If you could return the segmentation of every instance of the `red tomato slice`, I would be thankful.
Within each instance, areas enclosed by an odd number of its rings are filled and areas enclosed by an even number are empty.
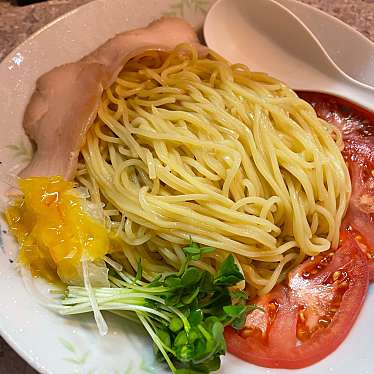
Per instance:
[[[265,367],[294,369],[308,366],[321,360],[335,350],[346,337],[359,313],[367,292],[368,284],[368,279],[367,259],[350,234],[344,234],[343,243],[336,252],[310,259],[299,266],[290,274],[288,284],[278,286],[270,293],[253,302],[262,307],[264,311],[257,310],[248,315],[244,329],[237,331],[230,327],[225,329],[225,337],[229,352],[251,363]]]
[[[352,194],[348,211],[343,223],[343,228],[347,228],[352,229],[361,248],[366,254],[368,258],[370,279],[374,282],[374,114],[346,100],[338,98],[325,94],[306,92],[300,91],[298,95],[313,105],[319,117],[324,119],[339,128],[342,132],[345,145],[344,149],[342,153],[346,161],[350,172],[352,184]]]

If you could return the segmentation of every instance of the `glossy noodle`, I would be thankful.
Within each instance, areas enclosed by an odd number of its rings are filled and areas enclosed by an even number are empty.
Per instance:
[[[112,255],[128,269],[136,269],[140,258],[144,277],[151,279],[160,273],[167,273],[179,268],[184,258],[182,249],[190,240],[217,249],[195,264],[213,272],[229,253],[234,254],[244,272],[247,284],[252,294],[263,294],[270,291],[288,272],[305,258],[337,246],[341,221],[346,211],[351,189],[348,171],[340,152],[343,145],[340,134],[325,122],[317,118],[315,110],[281,82],[263,73],[253,72],[243,65],[230,64],[211,51],[205,58],[199,58],[196,50],[191,45],[181,45],[171,52],[147,51],[128,62],[113,85],[104,92],[96,120],[89,132],[81,156],[76,180],[89,190],[92,201],[100,206],[100,215],[113,236],[115,245],[124,252]]]

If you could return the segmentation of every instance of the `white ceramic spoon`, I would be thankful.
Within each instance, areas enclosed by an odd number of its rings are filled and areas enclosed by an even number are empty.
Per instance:
[[[336,18],[314,7],[296,0],[275,0],[286,7],[303,22],[319,41],[332,59],[346,74],[359,81],[374,87],[374,43],[353,28]]]
[[[248,65],[251,70],[264,71],[282,80],[294,89],[324,92],[340,96],[362,105],[370,110],[374,110],[374,88],[354,80],[342,71],[332,60],[319,42],[301,20],[282,5],[272,0],[219,0],[210,10],[206,18],[204,29],[204,35],[208,46],[216,51],[232,62],[240,62]]]

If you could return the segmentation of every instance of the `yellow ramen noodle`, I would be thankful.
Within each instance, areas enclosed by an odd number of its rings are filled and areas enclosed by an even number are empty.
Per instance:
[[[219,249],[198,262],[197,266],[213,271],[228,253],[233,253],[240,264],[252,294],[265,294],[307,255],[313,256],[338,245],[340,223],[345,213],[351,190],[349,175],[340,151],[343,145],[340,134],[325,122],[317,118],[315,110],[283,83],[263,73],[253,72],[243,65],[232,65],[211,51],[206,58],[199,58],[196,50],[188,45],[181,45],[171,52],[147,51],[128,62],[113,85],[103,94],[97,118],[87,137],[76,177],[77,181],[89,189],[92,201],[103,206],[102,213],[108,228],[116,232],[119,246],[124,254],[116,256],[129,268],[136,268],[141,257],[145,277],[151,278],[159,273],[172,271],[180,266],[184,258],[182,247],[190,240]]]

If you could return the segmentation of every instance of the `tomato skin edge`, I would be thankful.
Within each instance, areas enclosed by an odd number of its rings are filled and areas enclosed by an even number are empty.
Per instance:
[[[328,328],[317,331],[307,342],[293,348],[289,349],[289,344],[285,343],[284,347],[278,343],[275,347],[268,346],[254,339],[241,337],[233,328],[229,327],[225,328],[225,338],[229,352],[242,359],[256,365],[271,368],[298,369],[306,367],[318,362],[326,357],[338,348],[349,333],[360,312],[366,296],[369,283],[369,276],[367,263],[367,259],[353,238],[350,237],[346,239],[348,243],[352,248],[352,255],[356,260],[356,265],[352,270],[352,282],[349,288],[344,295],[342,300],[341,307],[336,314]],[[297,316],[296,307],[292,305],[288,305],[285,309],[292,313],[291,318],[296,320]]]
[[[369,275],[369,282],[372,283],[374,282],[374,264],[372,263],[368,265]]]
[[[298,96],[313,106],[319,118],[323,119],[339,129],[342,133],[345,147],[342,153],[348,165],[352,183],[352,193],[349,207],[343,223],[342,228],[352,226],[356,231],[362,235],[371,248],[374,248],[374,225],[368,213],[360,209],[359,200],[364,193],[373,196],[374,192],[373,180],[370,181],[365,178],[365,167],[374,169],[374,112],[366,109],[346,99],[325,93],[306,91],[296,91]],[[374,258],[368,261],[370,282],[374,282]]]

